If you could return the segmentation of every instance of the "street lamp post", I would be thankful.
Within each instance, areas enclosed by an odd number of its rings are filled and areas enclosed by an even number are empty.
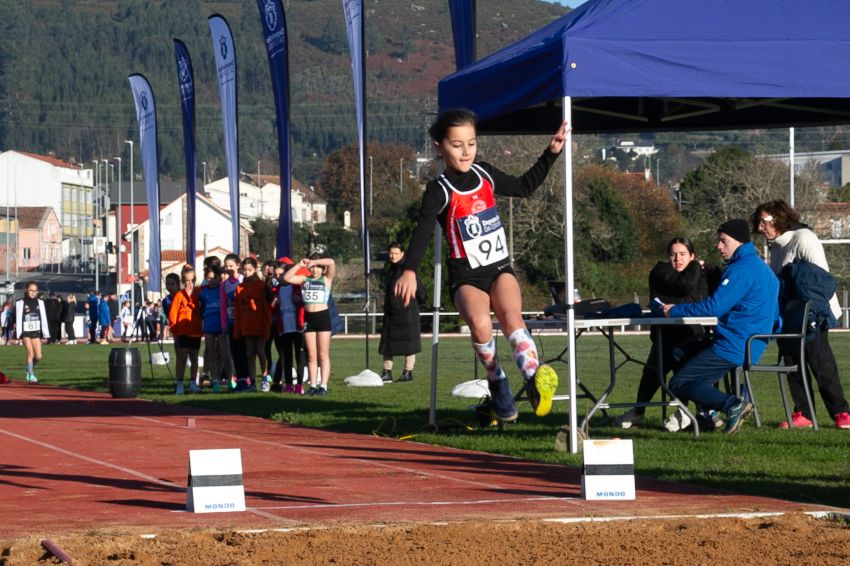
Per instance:
[[[261,161],[259,159],[257,162],[257,185],[259,190],[260,200],[260,208],[259,213],[261,218],[263,217],[264,207],[264,197],[262,189],[261,177],[260,168]]]
[[[5,274],[7,280],[11,280],[10,273],[9,274],[10,267],[9,256],[11,227],[9,211],[10,209],[10,197],[11,191],[9,191],[10,181],[9,170],[10,160],[6,160],[6,165],[6,202],[5,211],[6,233],[5,260]]]
[[[135,232],[134,211],[135,207],[134,194],[134,178],[133,157],[134,141],[130,140],[124,140],[124,144],[129,144],[130,148],[130,212],[130,223],[132,227],[130,242],[130,249],[129,258],[131,282],[131,304],[134,310],[136,306],[135,297],[135,289],[136,285],[135,280]]]
[[[122,157],[113,158],[118,162],[118,207],[116,213],[116,293],[120,298],[121,272],[121,245],[123,229],[121,221],[122,197]]]
[[[98,211],[99,193],[99,182],[100,166],[98,160],[93,160],[95,167],[95,179],[93,193],[93,232],[91,250],[92,248],[95,267],[95,292],[99,291],[99,266],[97,254],[96,240],[97,236],[97,224],[99,221]]]
[[[372,199],[373,191],[373,157],[368,155],[369,165],[369,216],[371,217],[373,214],[373,197]]]
[[[207,163],[206,161],[202,161],[203,171],[203,179],[202,188],[204,193],[206,192],[205,190],[205,186],[207,182],[206,167]]]
[[[103,217],[103,222],[102,233],[105,240],[108,239],[108,213],[107,202],[109,199],[109,168],[110,164],[108,159],[101,159],[104,166],[104,180],[103,203],[101,207],[101,213]],[[108,289],[109,267],[109,255],[106,246],[104,246],[101,251],[104,255],[105,261],[104,271],[105,285]]]

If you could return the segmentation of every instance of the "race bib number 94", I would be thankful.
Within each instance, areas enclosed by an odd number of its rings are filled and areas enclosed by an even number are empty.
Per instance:
[[[495,207],[491,207],[480,212],[459,218],[457,222],[463,246],[471,267],[477,267],[491,265],[507,258],[508,254],[505,233],[501,220]]]

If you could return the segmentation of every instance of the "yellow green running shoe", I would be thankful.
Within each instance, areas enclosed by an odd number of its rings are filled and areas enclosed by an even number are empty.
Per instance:
[[[548,365],[540,365],[537,369],[533,378],[528,384],[527,390],[530,403],[537,416],[542,417],[548,414],[551,410],[553,397],[557,388],[558,382],[558,377],[553,368]]]

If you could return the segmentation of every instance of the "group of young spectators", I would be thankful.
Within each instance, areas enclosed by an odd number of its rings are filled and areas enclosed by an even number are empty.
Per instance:
[[[183,395],[186,367],[190,366],[189,391],[197,394],[207,383],[214,393],[225,386],[232,391],[271,391],[326,396],[331,371],[329,349],[331,334],[331,320],[328,303],[335,272],[334,260],[314,255],[295,264],[287,257],[264,263],[262,273],[256,259],[229,254],[222,263],[217,257],[205,258],[203,281],[198,282],[193,265],[185,265],[180,274],[169,274],[165,280],[167,295],[162,302],[170,332],[174,336],[176,355],[176,394]],[[198,357],[202,339],[205,347],[204,360],[206,376],[200,377]],[[279,355],[275,371],[271,372],[271,348],[273,344]],[[305,391],[303,381],[305,364],[308,370],[309,388]]]

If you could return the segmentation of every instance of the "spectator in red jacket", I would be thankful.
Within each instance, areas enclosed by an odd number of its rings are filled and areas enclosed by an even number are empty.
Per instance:
[[[248,359],[248,376],[244,388],[251,390],[256,389],[255,381],[258,375],[256,362],[259,358],[259,374],[261,382],[270,384],[271,379],[268,375],[268,361],[265,355],[265,342],[269,337],[271,326],[271,315],[270,298],[266,287],[257,270],[257,263],[254,258],[248,257],[242,261],[243,280],[236,288],[233,300],[234,313],[233,334],[234,338],[244,340],[246,354]]]
[[[169,326],[175,341],[177,382],[174,394],[183,395],[183,381],[187,360],[191,363],[190,376],[190,392],[199,393],[201,389],[198,380],[198,357],[202,334],[202,315],[198,299],[198,292],[195,286],[195,272],[193,267],[187,264],[181,272],[182,288],[174,294],[168,313]]]

